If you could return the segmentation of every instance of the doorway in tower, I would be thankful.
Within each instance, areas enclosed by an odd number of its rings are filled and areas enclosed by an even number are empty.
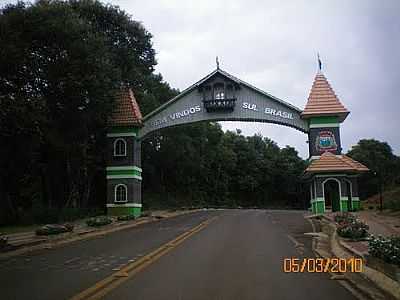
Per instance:
[[[326,210],[330,210],[334,212],[342,210],[340,208],[340,183],[337,179],[331,178],[326,180],[325,180],[323,184],[324,193],[325,205]]]

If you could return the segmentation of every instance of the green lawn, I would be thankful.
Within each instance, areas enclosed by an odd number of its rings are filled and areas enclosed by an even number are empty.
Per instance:
[[[29,225],[21,226],[23,225],[5,226],[0,226],[0,233],[3,234],[7,234],[20,233],[25,232],[34,231],[41,225],[36,225]]]

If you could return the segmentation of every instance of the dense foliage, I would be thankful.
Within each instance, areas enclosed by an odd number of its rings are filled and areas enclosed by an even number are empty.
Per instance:
[[[383,191],[392,189],[400,185],[400,157],[395,155],[388,143],[379,141],[374,139],[362,139],[354,146],[352,148],[347,154],[354,159],[366,165],[371,171],[361,176],[359,182],[359,191],[361,199],[364,199],[378,193],[381,185]]]
[[[239,132],[223,132],[219,124],[210,123],[208,124],[196,124],[177,129],[173,128],[161,132],[148,143],[144,145],[143,153],[144,157],[144,183],[145,199],[153,205],[166,206],[216,206],[235,207],[239,206],[248,207],[254,206],[263,207],[305,207],[300,176],[305,168],[305,163],[298,155],[294,148],[288,147],[281,149],[271,140],[258,135],[246,137]]]
[[[162,80],[161,76],[152,74],[155,61],[150,32],[117,7],[90,0],[84,1],[39,1],[32,5],[21,2],[0,9],[0,145],[0,188],[1,210],[0,223],[21,220],[27,222],[40,221],[71,207],[103,206],[105,191],[105,166],[104,159],[106,119],[112,109],[115,90],[122,85],[131,86],[135,91],[145,112],[158,105],[154,99],[162,101],[175,93]]]
[[[380,236],[376,237],[372,236],[369,242],[369,254],[373,256],[381,259],[388,263],[396,265],[400,267],[400,237],[384,237]]]

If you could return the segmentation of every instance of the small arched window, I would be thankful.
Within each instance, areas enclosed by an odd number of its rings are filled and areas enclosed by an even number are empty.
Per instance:
[[[126,153],[126,141],[124,139],[120,138],[119,138],[114,141],[114,156],[124,156],[128,155]]]
[[[127,187],[125,184],[119,184],[115,186],[115,196],[114,201],[117,202],[127,202],[128,197],[127,197],[128,192]]]

